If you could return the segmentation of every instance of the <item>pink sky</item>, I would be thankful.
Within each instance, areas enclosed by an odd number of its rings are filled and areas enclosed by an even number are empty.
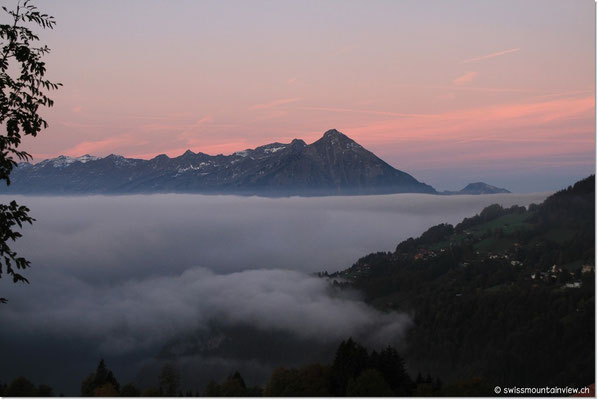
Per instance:
[[[595,170],[595,67],[594,2],[589,0],[467,1],[307,1],[303,2],[241,1],[61,1],[40,4],[44,11],[57,17],[57,29],[41,35],[53,52],[48,58],[49,76],[65,85],[53,95],[57,106],[45,112],[51,127],[37,138],[24,142],[37,161],[62,154],[76,156],[87,153],[102,156],[113,153],[147,159],[163,152],[174,157],[189,149],[210,154],[228,153],[272,142],[301,138],[310,144],[329,128],[337,128],[396,167],[444,190],[477,179],[525,190],[556,189],[569,180],[585,176]]]

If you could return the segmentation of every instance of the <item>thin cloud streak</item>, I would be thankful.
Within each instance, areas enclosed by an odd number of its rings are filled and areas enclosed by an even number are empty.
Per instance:
[[[501,160],[512,167],[525,159],[540,159],[566,154],[590,154],[595,138],[593,111],[595,106],[594,97],[583,97],[519,104],[505,104],[498,106],[463,110],[439,114],[429,118],[399,118],[375,121],[359,126],[347,127],[347,131],[352,132],[354,138],[397,168],[410,171],[432,166],[442,168],[459,165],[472,167],[484,160]],[[387,156],[393,152],[400,155]],[[560,165],[555,161],[553,165]]]
[[[519,51],[520,51],[520,48],[514,48],[506,50],[492,53],[485,55],[467,59],[462,61],[463,64],[468,63],[475,62],[479,61],[493,58],[512,53]]]
[[[394,87],[406,88],[425,89],[436,89],[445,90],[443,89],[466,91],[492,92],[503,93],[550,93],[550,91],[546,90],[523,89],[519,88],[493,87],[485,87],[463,86],[458,87],[449,85],[426,85],[404,84],[394,85]]]
[[[284,98],[286,99],[281,99],[275,100],[271,102],[262,104],[257,104],[250,107],[249,106],[249,110],[270,109],[278,106],[292,103],[297,102],[301,100],[301,98]]]
[[[105,139],[90,141],[86,141],[79,144],[64,151],[64,155],[77,157],[86,154],[90,154],[94,155],[95,153],[108,151],[122,145],[132,145],[138,143],[138,140],[132,137],[126,136],[113,136]]]
[[[503,137],[518,137],[518,131],[513,129],[505,130],[504,128],[538,127],[544,129],[543,124],[579,116],[584,116],[595,107],[594,97],[567,99],[517,104],[506,104],[495,106],[461,110],[437,114],[421,115],[427,118],[402,118],[394,120],[377,121],[358,127],[350,128],[350,132],[368,137],[371,143],[376,136],[396,142],[398,137],[401,141],[409,139],[433,141],[450,139],[452,141],[470,137],[471,133],[477,135],[480,130],[486,131],[490,129],[514,133]]]
[[[400,117],[433,117],[433,114],[424,114],[402,113],[393,112],[370,110],[366,110],[345,108],[325,107],[297,107],[297,109],[305,110],[322,111],[330,112],[349,113],[357,113],[375,115],[382,115]]]
[[[459,77],[453,80],[453,84],[460,86],[465,84],[471,82],[477,77],[478,73],[474,71],[470,71]]]

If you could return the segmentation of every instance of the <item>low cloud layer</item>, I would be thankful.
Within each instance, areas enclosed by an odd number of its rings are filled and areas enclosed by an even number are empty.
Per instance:
[[[525,205],[543,200],[547,194],[462,196],[404,195],[355,197],[265,199],[252,197],[173,195],[90,197],[18,197],[18,201],[29,206],[37,220],[32,227],[26,227],[15,248],[32,262],[32,267],[24,273],[31,285],[14,285],[7,279],[0,279],[0,293],[10,300],[0,314],[0,322],[4,328],[0,340],[13,344],[3,355],[5,361],[0,364],[0,376],[5,380],[22,374],[51,384],[77,365],[94,365],[100,357],[120,358],[119,374],[134,376],[142,358],[153,357],[170,340],[194,332],[209,332],[212,327],[248,327],[263,332],[277,332],[302,342],[335,344],[350,336],[359,337],[369,343],[379,345],[399,342],[411,322],[405,314],[380,312],[366,305],[355,294],[335,292],[325,280],[314,277],[313,272],[327,270],[331,272],[348,267],[360,257],[375,251],[392,251],[401,240],[418,235],[431,226],[442,222],[455,223],[493,203]],[[64,366],[48,369],[44,354],[60,354],[64,359]],[[247,362],[229,354],[222,363]],[[261,364],[261,370],[268,372],[271,365]],[[76,353],[68,346],[77,342]]]
[[[406,195],[270,199],[252,197],[172,195],[105,197],[24,197],[16,200],[30,206],[37,222],[26,229],[16,248],[32,261],[32,268],[26,271],[31,285],[14,285],[6,279],[0,280],[0,291],[11,300],[0,318],[15,330],[32,329],[97,337],[106,349],[126,351],[127,347],[143,346],[190,329],[200,328],[212,320],[253,325],[260,328],[282,329],[302,337],[338,338],[394,321],[354,300],[333,297],[325,281],[312,277],[310,273],[326,270],[331,272],[348,267],[360,257],[375,251],[391,251],[401,240],[420,234],[430,226],[443,222],[455,223],[492,203],[525,205],[543,200],[546,194],[471,196]]]
[[[525,205],[544,200],[545,194],[476,196],[442,196],[407,194],[385,196],[270,199],[252,197],[175,195],[104,197],[46,197],[16,198],[22,203],[29,205],[37,222],[24,230],[25,237],[16,245],[33,263],[31,278],[40,273],[64,273],[95,284],[151,275],[171,275],[195,266],[201,266],[220,273],[256,269],[288,269],[309,272],[338,270],[349,266],[358,258],[372,251],[390,251],[401,241],[411,236],[417,236],[430,226],[444,222],[455,223],[482,210],[486,206],[493,203]]]
[[[284,270],[252,270],[220,275],[204,268],[191,268],[179,275],[151,277],[141,280],[129,280],[115,285],[95,286],[79,281],[72,281],[65,285],[59,282],[45,285],[36,294],[44,297],[44,302],[32,297],[14,307],[6,307],[2,316],[3,325],[13,327],[14,331],[25,330],[29,332],[42,331],[46,334],[61,335],[65,333],[80,338],[87,338],[98,344],[101,351],[111,354],[137,350],[162,343],[182,333],[207,329],[212,322],[222,326],[251,326],[264,331],[280,331],[301,339],[329,342],[339,341],[349,336],[366,337],[375,344],[384,345],[401,336],[409,322],[407,316],[395,313],[380,313],[359,300],[333,292],[327,281],[300,272]],[[23,314],[30,317],[23,320]]]

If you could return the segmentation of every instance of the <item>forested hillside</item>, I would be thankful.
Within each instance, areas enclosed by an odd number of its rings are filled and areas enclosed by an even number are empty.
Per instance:
[[[454,226],[443,224],[431,228],[416,239],[411,238],[399,244],[395,252],[371,254],[361,259],[349,269],[332,275],[337,286],[357,288],[365,294],[367,302],[382,309],[406,311],[412,315],[415,324],[408,334],[404,354],[408,368],[412,371],[427,371],[451,382],[484,382],[492,385],[555,386],[581,387],[594,382],[595,294],[594,266],[595,176],[591,176],[551,196],[538,206],[503,208],[498,205],[489,206],[479,214]]]

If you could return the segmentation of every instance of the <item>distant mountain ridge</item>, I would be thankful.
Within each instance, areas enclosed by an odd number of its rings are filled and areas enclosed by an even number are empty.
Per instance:
[[[277,142],[227,155],[209,155],[188,150],[180,156],[171,158],[163,154],[148,160],[128,158],[112,154],[103,158],[86,155],[79,157],[62,156],[35,164],[22,163],[11,173],[11,185],[2,189],[3,193],[40,194],[121,194],[144,193],[192,193],[279,196],[297,195],[301,196],[352,195],[404,193],[423,193],[438,194],[434,188],[391,166],[339,131],[331,128],[318,140],[308,145],[303,140],[295,139],[287,144]]]
[[[511,193],[509,190],[490,185],[486,183],[482,182],[476,182],[469,184],[462,189],[458,191],[444,191],[443,194],[452,195],[466,195],[464,194],[473,195],[490,194]]]

